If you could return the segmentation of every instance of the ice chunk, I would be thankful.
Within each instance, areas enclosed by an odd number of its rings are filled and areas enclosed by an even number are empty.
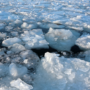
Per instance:
[[[27,73],[27,68],[23,66],[19,65],[18,66],[14,63],[11,63],[9,66],[9,71],[11,76],[14,77],[19,77]]]
[[[30,85],[26,83],[19,78],[17,80],[13,80],[10,82],[11,86],[16,88],[20,90],[30,90],[34,88]]]
[[[22,22],[23,21],[17,19],[17,20],[13,22],[16,24],[21,24]]]
[[[37,25],[31,24],[26,28],[30,29],[34,29],[38,26]]]
[[[75,43],[78,47],[79,46],[80,49],[82,50],[86,50],[90,49],[90,35],[83,35],[77,39]]]
[[[28,49],[35,48],[39,49],[40,48],[50,48],[48,46],[48,42],[46,41],[42,31],[41,29],[35,29],[31,31],[25,31],[24,34],[21,35],[21,39],[25,42],[25,47]]]
[[[36,68],[38,63],[39,63],[39,58],[34,52],[30,50],[25,50],[27,51],[22,51],[20,54],[21,58],[23,59],[23,63],[29,68]]]
[[[80,90],[78,89],[86,90],[90,90],[87,88],[90,88],[89,82],[90,83],[89,79],[90,77],[87,75],[90,75],[90,62],[87,62],[83,60],[75,58],[69,58],[59,57],[59,55],[54,53],[50,53],[49,52],[45,53],[44,59],[43,57],[40,64],[37,70],[36,78],[34,82],[34,90],[77,90],[75,89]],[[86,84],[87,83],[89,84]]]
[[[50,46],[60,51],[62,50],[63,51],[70,51],[71,47],[75,44],[75,40],[78,38],[74,35],[73,34],[70,30],[59,29],[53,30],[55,29],[50,28],[48,32],[48,34],[47,32],[45,36],[47,41],[49,42]]]
[[[18,53],[24,50],[26,50],[24,46],[20,44],[16,43],[14,44],[10,47],[10,50],[15,53]]]
[[[21,26],[21,28],[27,28],[28,26],[28,25],[25,21]]]
[[[19,38],[15,37],[13,38],[9,38],[3,41],[2,44],[2,45],[7,47],[12,45],[16,43],[21,43],[21,40]]]

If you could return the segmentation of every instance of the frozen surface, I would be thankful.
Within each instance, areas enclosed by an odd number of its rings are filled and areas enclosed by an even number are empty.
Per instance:
[[[65,51],[70,51],[71,47],[75,44],[75,40],[78,38],[69,30],[59,29],[53,30],[55,29],[50,28],[48,32],[49,33],[46,33],[45,37],[48,42],[49,42],[50,46],[60,51],[60,50]]]
[[[50,53],[49,52],[45,53],[44,59],[43,57],[41,61],[41,62],[37,70],[36,78],[34,84],[34,90],[89,90],[90,88],[90,84],[89,86],[90,81],[89,78],[90,80],[89,74],[90,76],[90,62],[87,62],[83,60],[75,58],[69,58],[59,57],[59,55],[54,53]]]
[[[16,43],[17,44],[13,44],[10,48],[11,51],[15,53],[18,53],[24,50],[26,50],[24,46],[20,44]]]
[[[11,86],[15,87],[20,90],[30,90],[34,88],[32,86],[27,84],[19,78],[16,80],[14,80],[10,82]]]
[[[79,46],[82,50],[89,50],[90,48],[90,35],[88,33],[87,35],[83,35],[76,40],[75,44]]]
[[[41,29],[35,29],[31,31],[24,31],[24,34],[21,34],[21,38],[25,43],[25,47],[28,49],[35,48],[39,49],[40,48],[48,48],[48,43],[45,39],[45,38]]]
[[[9,65],[9,71],[11,76],[14,77],[19,77],[27,73],[27,68],[23,66],[18,65],[18,67],[16,64],[12,63]]]
[[[34,89],[32,90],[90,90],[90,47],[89,43],[90,27],[90,0],[0,0],[0,90],[31,90],[33,85]],[[49,44],[51,45],[50,46],[57,50],[64,53],[62,54],[69,58],[60,57],[59,59],[58,55],[51,53],[46,53],[44,58],[40,60],[38,56],[32,51],[29,49],[39,49],[40,51],[37,53],[41,52],[41,49],[49,48]],[[66,51],[70,51],[70,49],[74,44],[78,45],[81,50],[85,50],[80,53],[75,55],[74,55],[70,52],[71,55],[68,56]],[[76,58],[71,58],[71,56],[78,57]],[[88,34],[84,35],[83,34],[84,32]],[[54,29],[49,30],[50,27]]]
[[[21,40],[19,38],[15,37],[13,38],[9,38],[3,41],[2,44],[2,45],[7,47],[12,45],[16,43],[21,43]]]

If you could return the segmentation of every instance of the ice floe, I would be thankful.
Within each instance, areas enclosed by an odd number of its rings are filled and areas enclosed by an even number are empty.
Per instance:
[[[44,58],[42,58],[41,62],[37,70],[36,78],[34,82],[34,90],[41,90],[39,89],[46,90],[77,90],[75,89],[80,90],[78,89],[86,90],[84,89],[89,90],[90,86],[89,87],[90,80],[89,82],[90,76],[89,78],[90,70],[90,62],[87,62],[83,60],[75,58],[69,58],[59,57],[59,55],[54,53],[50,53],[49,52],[45,53],[45,54]]]
[[[25,46],[27,49],[38,48],[36,49],[43,48],[48,48],[48,43],[45,39],[45,38],[41,29],[35,29],[31,31],[25,31],[23,32],[25,33],[21,34],[21,39],[25,42]]]
[[[19,38],[15,37],[13,38],[9,38],[3,41],[2,44],[2,45],[7,47],[12,45],[16,43],[21,43],[21,40]]]
[[[83,50],[89,50],[90,48],[90,35],[83,35],[77,39],[75,43],[78,47],[79,46],[80,49]]]
[[[71,47],[75,44],[75,40],[78,38],[69,30],[59,29],[53,30],[55,29],[50,28],[48,32],[49,33],[46,33],[45,37],[48,42],[49,42],[50,46],[54,48],[59,51],[61,50],[64,51],[70,51]]]

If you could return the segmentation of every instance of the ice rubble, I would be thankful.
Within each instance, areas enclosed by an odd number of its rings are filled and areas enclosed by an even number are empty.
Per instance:
[[[2,40],[6,38],[7,34],[8,33],[0,33],[0,40]]]
[[[83,35],[76,40],[75,44],[78,46],[80,46],[78,47],[82,50],[89,50],[90,48],[90,35],[88,33],[87,35]]]
[[[13,37],[15,38],[9,38],[3,41],[2,44],[2,45],[7,47],[16,43],[21,43],[21,40],[17,37]]]
[[[30,90],[34,88],[32,86],[27,84],[20,79],[19,78],[16,80],[14,80],[10,82],[11,86],[15,87],[20,90]]]
[[[23,45],[16,43],[14,44],[13,45],[9,47],[10,51],[15,52],[13,53],[18,53],[22,51],[26,50],[26,49]]]
[[[87,62],[83,60],[75,58],[69,58],[59,57],[59,55],[54,53],[50,53],[49,52],[45,53],[45,54],[44,58],[42,58],[41,62],[37,70],[36,79],[35,77],[34,85],[34,89],[32,90],[89,90],[90,88],[90,79],[89,81],[90,77],[90,62]]]
[[[21,34],[21,38],[25,44],[25,46],[27,49],[36,48],[36,49],[43,48],[48,48],[48,43],[45,39],[45,38],[41,29],[35,29],[31,31],[25,31],[23,32],[25,33]]]
[[[6,54],[4,53],[5,54],[0,54],[1,61],[0,66],[0,90],[19,90],[17,89],[22,90],[27,90],[25,89],[30,90],[34,88],[31,86],[32,81],[33,83],[31,74],[29,70],[32,68],[34,69],[32,70],[36,69],[36,66],[37,68],[39,62],[39,58],[33,51],[29,50],[24,50],[19,53],[13,53],[15,54],[11,53]],[[4,52],[5,51],[3,48],[1,52]],[[11,51],[7,51],[5,52],[9,52]],[[27,59],[27,63],[26,61]]]
[[[48,32],[49,33],[46,33],[45,37],[48,42],[49,42],[50,46],[58,50],[58,51],[62,51],[60,50],[65,51],[70,51],[71,47],[75,44],[75,40],[78,38],[69,30],[59,29],[53,30],[55,29],[50,28]]]
[[[5,25],[4,23],[0,23],[0,30],[3,29],[4,29]]]

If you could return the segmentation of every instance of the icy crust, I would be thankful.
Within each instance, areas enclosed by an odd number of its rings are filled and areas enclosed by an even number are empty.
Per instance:
[[[87,62],[83,60],[75,58],[69,58],[59,57],[59,55],[54,53],[50,53],[49,52],[45,53],[45,54],[44,58],[42,58],[41,62],[37,70],[36,79],[35,77],[34,85],[34,89],[32,90],[89,90],[90,88],[90,79],[89,81],[90,77],[90,62]]]
[[[90,48],[90,35],[88,33],[87,35],[83,35],[76,40],[75,44],[80,47],[81,50],[89,50]]]
[[[21,43],[21,40],[17,37],[13,37],[15,38],[9,38],[3,41],[2,44],[2,45],[7,47],[12,45],[16,43]]]
[[[45,38],[41,29],[35,29],[31,31],[24,31],[24,34],[21,34],[21,38],[25,44],[25,46],[27,49],[36,48],[36,49],[43,48],[48,48],[48,43],[45,39]]]
[[[62,51],[60,50],[65,51],[70,51],[71,47],[75,44],[75,40],[78,38],[74,35],[73,34],[70,30],[61,29],[57,29],[55,30],[51,28],[50,28],[48,32],[48,33],[45,34],[45,37],[48,42],[49,42],[50,46],[54,48],[59,51]]]
[[[49,44],[45,39],[44,35],[42,31],[42,29],[34,29],[31,31],[24,31],[24,33],[19,36],[21,37],[16,37],[10,38],[3,40],[2,45],[7,47],[12,49],[11,50],[11,51],[19,53],[17,52],[19,52],[26,49],[30,49],[35,48],[36,49],[45,48],[49,48],[48,44]],[[18,33],[16,32],[12,32],[10,33],[14,36],[18,36]],[[7,36],[6,35],[6,34],[3,33],[0,37],[1,39]]]
[[[34,88],[32,86],[27,84],[20,79],[19,78],[16,80],[12,80],[14,81],[10,82],[11,86],[15,87],[20,90],[30,90]]]
[[[33,89],[32,85],[33,81],[33,76],[32,76],[36,69],[40,60],[39,58],[33,51],[29,50],[24,50],[17,53],[16,51],[18,51],[16,48],[16,50],[13,54],[12,51],[6,51],[5,49],[1,49],[3,50],[0,50],[0,90],[29,90]],[[32,71],[29,70],[33,69],[32,70]]]

